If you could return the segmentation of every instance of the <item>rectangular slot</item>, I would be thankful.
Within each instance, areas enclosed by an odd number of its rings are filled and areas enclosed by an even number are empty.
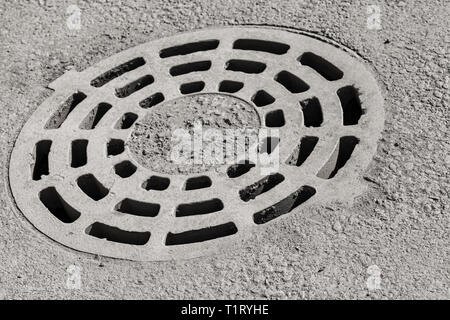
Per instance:
[[[136,69],[141,66],[145,64],[145,60],[141,57],[139,57],[124,63],[104,73],[98,77],[91,81],[91,86],[97,87],[101,87],[112,80],[126,73]]]
[[[124,213],[138,216],[149,217],[154,217],[158,214],[160,209],[160,205],[158,204],[143,202],[127,198],[119,202],[115,207],[116,211]]]
[[[166,48],[160,51],[160,58],[166,58],[174,56],[191,54],[192,53],[202,51],[206,51],[213,50],[217,48],[219,44],[219,40],[207,40],[203,41],[195,42],[172,47]]]
[[[165,97],[164,96],[161,92],[158,92],[150,96],[139,102],[139,105],[140,107],[145,109],[150,108],[164,101]]]
[[[138,118],[138,115],[130,112],[129,113],[125,113],[118,121],[115,125],[115,128],[118,129],[129,129],[135,122]]]
[[[210,69],[212,64],[211,61],[198,61],[194,62],[183,64],[178,65],[171,67],[169,73],[173,76],[178,76],[194,72],[205,71],[209,70]]]
[[[109,192],[109,190],[101,184],[93,174],[86,174],[81,176],[77,179],[77,183],[81,190],[88,196],[92,199],[96,201],[100,200],[107,196]]]
[[[148,191],[150,190],[154,190],[161,191],[165,190],[169,187],[170,183],[170,179],[165,177],[153,176],[152,176],[142,184],[142,188],[143,188]]]
[[[280,55],[287,53],[290,48],[290,46],[286,44],[278,42],[264,40],[254,39],[237,39],[233,45],[233,49],[246,50],[265,52]]]
[[[244,83],[235,81],[227,80],[225,80],[220,83],[218,90],[220,92],[236,93],[244,87]]]
[[[305,185],[284,199],[274,205],[271,206],[254,214],[253,219],[256,224],[263,224],[268,222],[280,216],[288,213],[311,198],[317,191],[312,187]]]
[[[154,81],[154,77],[150,75],[146,75],[132,82],[121,88],[116,89],[116,96],[120,98],[124,98],[153,83]]]
[[[303,114],[304,126],[307,127],[319,127],[321,126],[323,122],[323,118],[322,109],[319,100],[315,97],[314,97],[310,99],[306,99],[300,102],[301,109]]]
[[[237,178],[245,174],[251,170],[256,165],[253,163],[248,162],[250,161],[245,161],[244,163],[240,163],[232,165],[229,168],[228,166],[227,173],[228,177],[233,178]]]
[[[222,210],[224,206],[221,200],[217,199],[213,199],[205,201],[184,204],[180,204],[176,209],[176,217],[180,217],[198,215],[206,214],[216,212]]]
[[[321,57],[310,52],[306,52],[299,58],[299,62],[303,65],[305,65],[313,69],[323,77],[330,81],[340,80],[343,76],[343,72],[335,66],[328,61]]]
[[[47,129],[56,129],[60,128],[60,127],[77,105],[81,103],[87,96],[81,92],[76,92],[67,99],[58,109],[47,122],[44,128]]]
[[[238,72],[242,72],[250,74],[258,74],[263,72],[266,68],[266,64],[265,64],[261,62],[246,60],[234,59],[233,60],[229,60],[226,64],[226,70]]]
[[[256,106],[261,107],[271,104],[275,102],[275,98],[265,91],[263,90],[259,90],[259,91],[255,93],[255,95],[250,99],[253,101]]]
[[[282,85],[289,91],[292,93],[299,93],[307,91],[309,88],[309,86],[299,78],[293,74],[287,71],[282,71],[275,76],[275,80]]]
[[[324,179],[330,179],[334,177],[338,172],[346,163],[350,158],[355,148],[359,141],[356,137],[350,136],[341,137],[338,144],[330,158],[327,162],[321,169],[318,173],[317,176]]]
[[[125,143],[123,140],[117,139],[110,139],[107,144],[107,155],[109,156],[113,156],[118,155],[124,152],[125,150]]]
[[[34,153],[34,164],[32,170],[32,177],[34,181],[40,180],[43,175],[49,175],[49,161],[48,157],[51,149],[52,141],[48,140],[42,140],[37,142],[35,146]]]
[[[219,225],[196,230],[192,230],[180,233],[167,233],[166,244],[167,246],[194,243],[206,241],[224,237],[236,234],[238,230],[235,224],[231,222]]]
[[[359,120],[363,113],[359,96],[357,89],[352,86],[345,86],[347,87],[340,88],[337,92],[341,105],[343,112],[343,122],[344,126],[350,125],[354,125],[358,124]]]
[[[296,147],[296,148],[290,157],[287,162],[287,164],[298,167],[302,165],[311,154],[313,151],[319,139],[318,137],[310,136],[306,136],[301,139],[300,145]]]
[[[59,220],[64,223],[72,223],[77,220],[80,216],[80,212],[79,212],[68,204],[60,195],[54,187],[49,187],[39,192],[39,199],[48,210]]]
[[[202,91],[204,89],[205,85],[206,84],[202,81],[196,81],[198,82],[185,83],[180,86],[180,92],[183,94],[188,94]]]
[[[115,173],[122,178],[127,178],[131,176],[136,172],[137,168],[133,163],[127,160],[125,160],[115,165],[114,168]]]
[[[110,104],[106,103],[100,103],[93,109],[91,111],[88,115],[83,121],[80,125],[80,129],[94,129],[103,117],[112,107]]]
[[[87,152],[88,140],[82,139],[78,139],[80,140],[76,140],[72,141],[71,146],[71,167],[76,168],[81,167],[87,164]]]
[[[184,188],[186,191],[199,189],[211,187],[212,183],[211,179],[207,176],[197,176],[199,177],[194,177],[187,179],[185,186],[185,188]]]
[[[120,243],[124,244],[137,245],[145,245],[149,241],[150,237],[150,232],[145,232],[127,231],[101,223],[96,222],[86,228],[85,233],[100,239],[104,239],[108,241]]]
[[[239,191],[239,195],[242,200],[246,202],[254,199],[258,196],[270,190],[285,180],[284,176],[278,173],[275,173],[264,178],[254,183]]]
[[[265,125],[268,127],[281,127],[285,125],[285,120],[283,111],[280,109],[278,110],[276,110],[268,112],[265,117]]]

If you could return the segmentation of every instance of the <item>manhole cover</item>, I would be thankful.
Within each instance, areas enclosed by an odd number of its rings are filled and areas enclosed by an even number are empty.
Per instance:
[[[240,241],[268,224],[293,215],[296,209],[314,203],[354,196],[360,192],[359,178],[374,154],[384,119],[381,94],[375,80],[355,55],[330,41],[282,29],[249,27],[231,27],[186,33],[146,43],[111,57],[82,72],[69,71],[50,85],[56,92],[40,106],[24,126],[12,151],[9,174],[12,193],[19,208],[35,227],[53,239],[71,248],[101,255],[137,260],[165,260],[205,255]],[[215,128],[261,127],[280,130],[275,142],[269,137],[271,148],[278,148],[279,170],[262,175],[261,165],[248,162],[228,165],[194,165],[187,168],[168,162],[166,148],[170,130],[177,126],[190,126],[197,118]]]

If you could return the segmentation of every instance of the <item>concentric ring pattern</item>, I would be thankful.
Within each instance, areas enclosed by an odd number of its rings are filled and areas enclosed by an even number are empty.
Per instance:
[[[40,105],[22,129],[11,155],[9,177],[13,196],[20,210],[36,228],[58,242],[80,251],[133,260],[163,260],[193,257],[211,253],[242,241],[254,232],[280,219],[290,219],[300,207],[353,196],[359,192],[359,178],[373,156],[384,122],[383,101],[376,81],[357,56],[328,40],[277,28],[230,27],[192,32],[152,41],[117,54],[81,72],[70,71],[49,85],[55,93]],[[257,110],[263,127],[279,129],[280,137],[271,143],[272,148],[279,148],[280,161],[278,172],[262,175],[258,164],[244,163],[192,175],[172,175],[153,172],[133,160],[126,144],[136,122],[150,113],[155,105],[185,96],[206,93],[224,94],[247,101]]]

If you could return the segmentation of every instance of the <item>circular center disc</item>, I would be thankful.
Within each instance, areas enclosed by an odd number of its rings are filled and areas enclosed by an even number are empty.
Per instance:
[[[207,93],[183,97],[159,104],[153,107],[149,113],[137,123],[127,143],[129,149],[133,157],[139,164],[156,172],[168,174],[187,174],[204,172],[224,163],[216,157],[213,161],[207,161],[206,154],[201,154],[205,150],[211,150],[214,143],[216,147],[225,149],[227,129],[255,129],[260,127],[259,117],[253,106],[243,100],[227,95],[221,94]],[[181,159],[173,161],[172,157],[177,151],[184,152]],[[208,139],[208,133],[214,132],[219,134],[221,138]],[[200,154],[195,154],[194,143],[201,144]],[[223,161],[226,156],[237,157],[236,151],[234,148],[231,154],[224,154]],[[182,149],[178,144],[187,142],[192,145]],[[181,136],[189,140],[180,141]]]

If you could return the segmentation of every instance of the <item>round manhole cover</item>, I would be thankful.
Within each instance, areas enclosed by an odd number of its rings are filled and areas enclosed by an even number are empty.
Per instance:
[[[292,215],[293,211],[310,204],[353,196],[359,192],[359,178],[374,154],[384,119],[382,96],[374,78],[357,56],[331,41],[282,29],[250,27],[231,27],[186,33],[149,42],[113,56],[82,72],[69,71],[50,85],[56,92],[39,107],[24,126],[12,151],[9,175],[12,193],[19,208],[35,227],[55,240],[77,250],[114,257],[138,260],[160,260],[192,257],[207,254],[241,241],[267,224]],[[188,132],[195,131],[196,122],[210,129],[222,130],[265,129],[265,139],[257,138],[256,152],[276,162],[241,161],[230,163],[191,163],[183,165],[169,158],[173,133],[178,129]]]

